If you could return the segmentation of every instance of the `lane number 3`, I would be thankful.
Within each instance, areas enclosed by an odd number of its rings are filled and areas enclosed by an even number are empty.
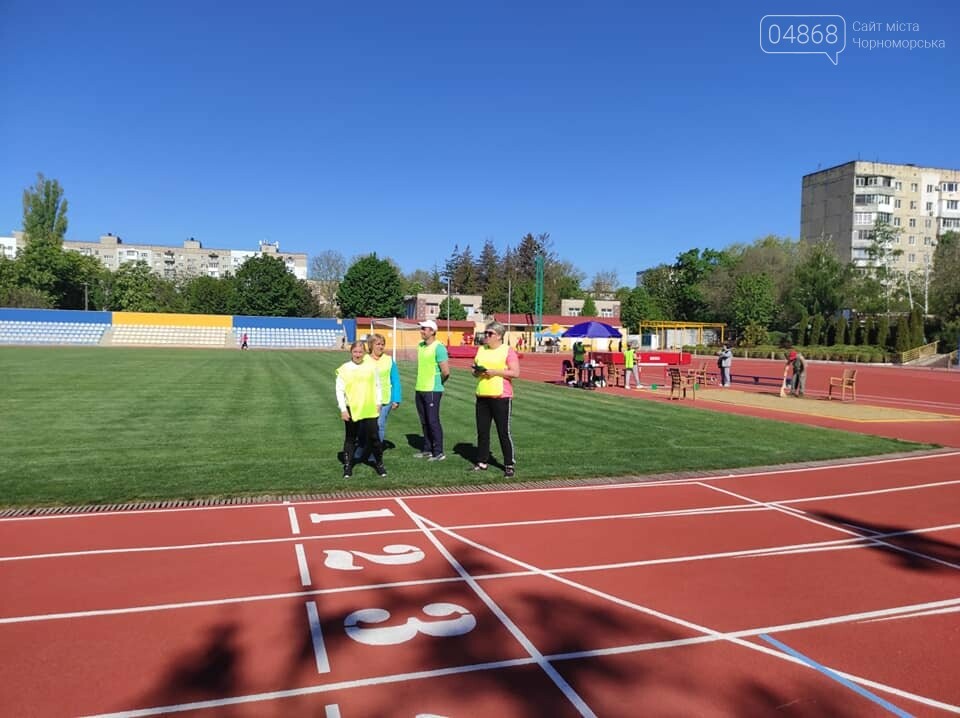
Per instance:
[[[477,624],[476,618],[464,607],[450,603],[433,603],[424,606],[422,610],[425,615],[441,620],[425,620],[415,617],[408,618],[405,623],[393,626],[378,626],[370,624],[382,624],[391,618],[390,611],[378,608],[362,609],[349,614],[344,621],[345,633],[352,639],[362,644],[376,646],[395,645],[411,640],[419,633],[435,637],[451,637],[465,634],[473,630]]]

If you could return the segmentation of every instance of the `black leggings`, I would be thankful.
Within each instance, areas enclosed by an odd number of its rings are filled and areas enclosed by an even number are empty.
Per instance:
[[[366,449],[359,461],[364,463],[372,453],[376,464],[382,463],[383,455],[382,446],[379,436],[377,417],[355,420],[344,421],[345,429],[345,435],[343,448],[344,454],[344,464],[348,465],[352,463],[357,443],[358,430],[362,427],[367,439],[364,445]]]
[[[476,401],[477,449],[477,462],[487,464],[490,457],[490,425],[492,420],[496,427],[505,466],[514,466],[514,448],[510,428],[512,409],[512,398],[485,397],[477,396]]]

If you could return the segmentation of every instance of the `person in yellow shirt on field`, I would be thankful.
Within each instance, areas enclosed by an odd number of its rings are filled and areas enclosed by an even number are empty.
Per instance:
[[[350,345],[351,359],[336,370],[335,392],[345,429],[343,452],[343,478],[351,478],[358,432],[361,426],[367,438],[367,447],[362,457],[365,462],[372,451],[377,474],[384,478],[387,474],[383,461],[383,450],[377,424],[381,408],[381,385],[376,363],[366,354],[364,342],[356,341]]]
[[[474,375],[478,380],[476,396],[477,453],[473,471],[487,471],[490,457],[490,426],[492,421],[496,426],[503,459],[505,478],[515,477],[515,463],[514,448],[510,427],[512,412],[513,387],[512,380],[520,376],[518,353],[503,342],[506,327],[498,322],[491,322],[484,331],[485,343],[478,348],[473,367]]]

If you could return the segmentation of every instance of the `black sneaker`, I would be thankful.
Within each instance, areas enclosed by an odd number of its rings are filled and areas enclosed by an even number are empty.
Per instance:
[[[387,472],[384,465],[380,463],[375,466],[376,473],[381,477],[387,477]]]
[[[505,478],[513,478],[515,475],[515,468],[512,466],[507,466],[504,471]]]
[[[343,468],[343,478],[352,478],[352,466],[346,463]]]

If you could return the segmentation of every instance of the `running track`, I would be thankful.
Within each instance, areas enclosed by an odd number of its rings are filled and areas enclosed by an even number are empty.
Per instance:
[[[960,479],[956,479],[960,452],[834,466],[657,483],[482,493],[16,518],[0,520],[0,704],[3,716],[148,715],[368,717],[373,716],[825,716],[946,715],[960,713]]]

